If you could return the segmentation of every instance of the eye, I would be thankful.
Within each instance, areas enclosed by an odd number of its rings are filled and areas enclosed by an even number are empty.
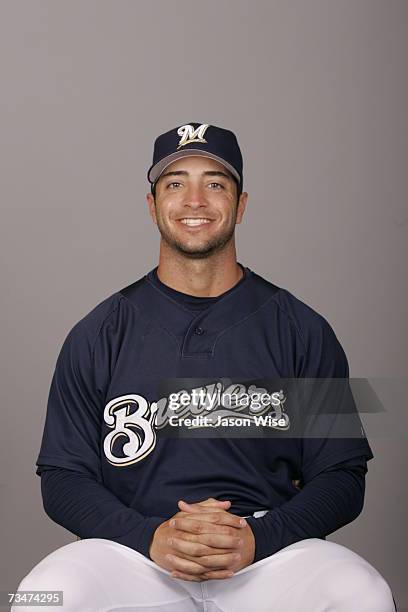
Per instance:
[[[212,182],[212,183],[209,184],[212,185],[216,185],[221,188],[225,188],[224,187],[222,184],[216,182]]]
[[[181,183],[175,181],[170,183],[167,185],[167,189],[168,188],[174,185],[181,185]]]

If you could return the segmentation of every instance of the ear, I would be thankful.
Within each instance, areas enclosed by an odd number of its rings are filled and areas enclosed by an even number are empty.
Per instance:
[[[242,220],[245,210],[247,203],[248,197],[248,193],[243,191],[240,197],[237,209],[236,224],[240,224]]]
[[[155,202],[152,193],[147,193],[146,196],[147,203],[149,210],[150,215],[152,218],[153,222],[157,225],[157,220]]]

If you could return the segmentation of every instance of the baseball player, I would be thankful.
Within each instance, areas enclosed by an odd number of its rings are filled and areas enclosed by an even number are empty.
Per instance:
[[[18,591],[62,591],[62,606],[56,603],[48,609],[87,612],[248,612],[392,612],[395,608],[389,584],[369,562],[351,550],[326,540],[326,536],[354,520],[363,509],[367,462],[374,457],[360,423],[358,436],[333,436],[340,412],[335,406],[339,398],[351,402],[348,384],[334,394],[321,388],[304,397],[314,400],[296,405],[289,381],[349,381],[347,357],[327,320],[288,291],[268,281],[237,260],[234,233],[245,212],[249,193],[243,191],[243,159],[233,132],[210,124],[188,123],[158,136],[148,177],[152,191],[146,195],[150,214],[161,235],[159,264],[141,278],[104,299],[69,331],[59,354],[51,384],[43,437],[37,464],[45,510],[50,518],[81,538],[47,555],[22,579]],[[299,421],[309,433],[319,423],[319,435],[296,435]],[[29,610],[28,606],[12,606],[12,610]]]

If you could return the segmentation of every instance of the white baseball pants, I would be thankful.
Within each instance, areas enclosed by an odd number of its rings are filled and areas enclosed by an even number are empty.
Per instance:
[[[245,612],[252,610],[259,612],[395,612],[391,589],[379,572],[362,557],[341,545],[316,538],[306,539],[286,547],[274,554],[241,570],[230,579],[193,582],[173,578],[170,573],[129,547],[104,539],[77,540],[54,551],[41,560],[20,583],[18,591],[63,591],[63,606],[39,607],[50,612]],[[33,607],[20,605],[11,607],[11,612],[32,612]]]

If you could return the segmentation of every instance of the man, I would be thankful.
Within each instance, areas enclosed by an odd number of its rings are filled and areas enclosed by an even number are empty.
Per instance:
[[[358,436],[333,436],[340,412],[332,406],[350,402],[348,384],[334,393],[322,385],[303,396],[285,380],[348,380],[348,361],[330,325],[324,318],[283,288],[277,287],[237,261],[234,231],[244,216],[249,194],[243,191],[242,155],[234,133],[213,125],[192,123],[175,128],[157,138],[148,175],[152,191],[146,196],[150,213],[161,234],[159,265],[142,278],[105,299],[73,327],[63,344],[52,380],[41,449],[37,462],[45,510],[51,519],[82,538],[49,554],[24,579],[18,589],[63,590],[65,610],[156,610],[186,612],[191,610],[279,612],[322,612],[327,609],[351,612],[388,612],[394,610],[392,594],[384,578],[366,560],[347,548],[325,540],[325,536],[355,519],[362,510],[367,461],[374,457],[360,425]],[[307,435],[296,435],[299,417]],[[259,426],[259,415],[271,419]],[[320,436],[310,435],[322,423]],[[294,397],[309,398],[297,405]]]

